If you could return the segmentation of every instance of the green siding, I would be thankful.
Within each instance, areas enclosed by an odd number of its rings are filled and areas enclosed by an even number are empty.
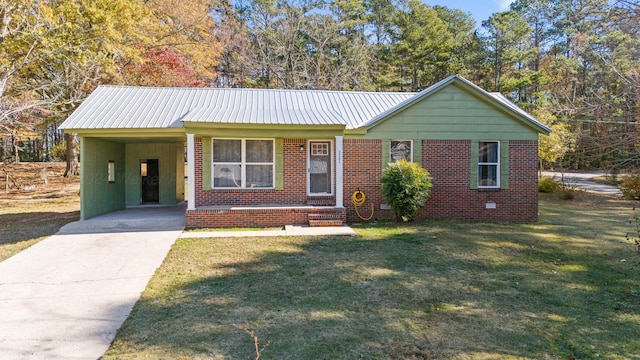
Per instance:
[[[202,186],[203,190],[210,190],[212,186],[211,171],[212,162],[211,155],[211,138],[207,137],[203,137],[202,140]]]
[[[382,140],[382,168],[384,169],[390,161],[390,140]]]
[[[478,189],[478,158],[479,150],[478,146],[479,146],[478,141],[474,140],[475,141],[471,141],[471,147],[470,170],[470,189]]]
[[[284,152],[283,147],[284,149],[283,143],[284,143],[283,139],[275,139],[275,161],[276,171],[275,188],[281,191],[284,187]]]
[[[174,204],[183,200],[184,186],[184,168],[183,149],[184,145],[181,143],[129,143],[125,145],[126,153],[126,206],[137,205],[141,204],[141,185],[140,162],[147,159],[158,159],[159,175],[159,204]]]
[[[509,115],[505,112],[456,86],[452,85],[442,89],[394,115],[370,127],[364,138],[379,139],[418,139],[441,140],[480,140],[484,139],[501,140],[537,140],[538,134],[535,130]]]
[[[81,219],[88,219],[92,217],[125,208],[125,150],[123,144],[92,138],[81,137]],[[108,166],[109,161],[115,161],[115,183],[109,183],[107,178]]]
[[[209,137],[232,138],[324,138],[338,136],[342,136],[344,132],[344,125],[321,126],[305,125],[267,125],[245,124],[236,124],[232,127],[222,127],[209,124],[208,126],[201,124],[187,123],[185,130],[189,133],[193,133],[202,138]]]
[[[500,163],[500,185],[501,189],[508,189],[509,179],[509,141],[502,141],[500,144],[500,153],[501,151],[500,158],[501,156]]]
[[[185,157],[185,144],[180,144],[175,147],[176,154],[175,155],[176,182],[176,193],[175,191],[176,200],[175,198],[176,203],[184,202],[185,198],[186,184],[185,185],[186,180],[185,177],[186,173],[185,164],[186,166]]]

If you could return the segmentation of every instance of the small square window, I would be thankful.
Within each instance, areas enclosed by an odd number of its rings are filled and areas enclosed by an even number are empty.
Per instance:
[[[413,155],[412,140],[390,140],[390,162],[394,163],[401,160],[412,161]]]
[[[311,155],[314,156],[327,156],[329,153],[329,144],[327,143],[311,143]]]
[[[115,162],[110,160],[109,162],[108,160],[108,169],[107,178],[109,183],[115,183]]]

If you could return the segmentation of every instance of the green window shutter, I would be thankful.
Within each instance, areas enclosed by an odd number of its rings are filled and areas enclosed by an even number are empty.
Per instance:
[[[471,140],[471,148],[470,171],[470,189],[478,189],[478,154],[479,148],[478,150],[479,142],[476,140]]]
[[[413,143],[413,162],[417,163],[422,165],[422,140],[416,139],[414,139],[412,143]]]
[[[211,176],[212,161],[211,154],[211,138],[203,137],[202,140],[202,184],[203,190],[211,190],[212,185]]]
[[[501,141],[500,144],[500,189],[508,189],[509,179],[509,141]]]
[[[390,140],[382,140],[382,164],[382,169],[384,169],[390,161]]]
[[[282,190],[284,187],[284,176],[283,171],[284,167],[283,144],[283,139],[275,139],[275,166],[276,170],[275,187],[278,190]]]

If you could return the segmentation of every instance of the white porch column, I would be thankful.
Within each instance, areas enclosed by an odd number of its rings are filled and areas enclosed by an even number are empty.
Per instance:
[[[336,208],[344,208],[343,201],[343,136],[335,136],[336,156]]]
[[[195,139],[194,134],[187,134],[187,151],[188,173],[188,210],[195,210]]]

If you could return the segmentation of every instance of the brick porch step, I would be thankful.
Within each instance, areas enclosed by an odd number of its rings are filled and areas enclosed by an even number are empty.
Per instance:
[[[307,205],[318,206],[331,206],[335,205],[335,200],[332,198],[308,198],[306,202]]]
[[[309,213],[308,218],[309,226],[313,227],[330,226],[343,226],[344,223],[341,217],[341,214],[337,213]]]

